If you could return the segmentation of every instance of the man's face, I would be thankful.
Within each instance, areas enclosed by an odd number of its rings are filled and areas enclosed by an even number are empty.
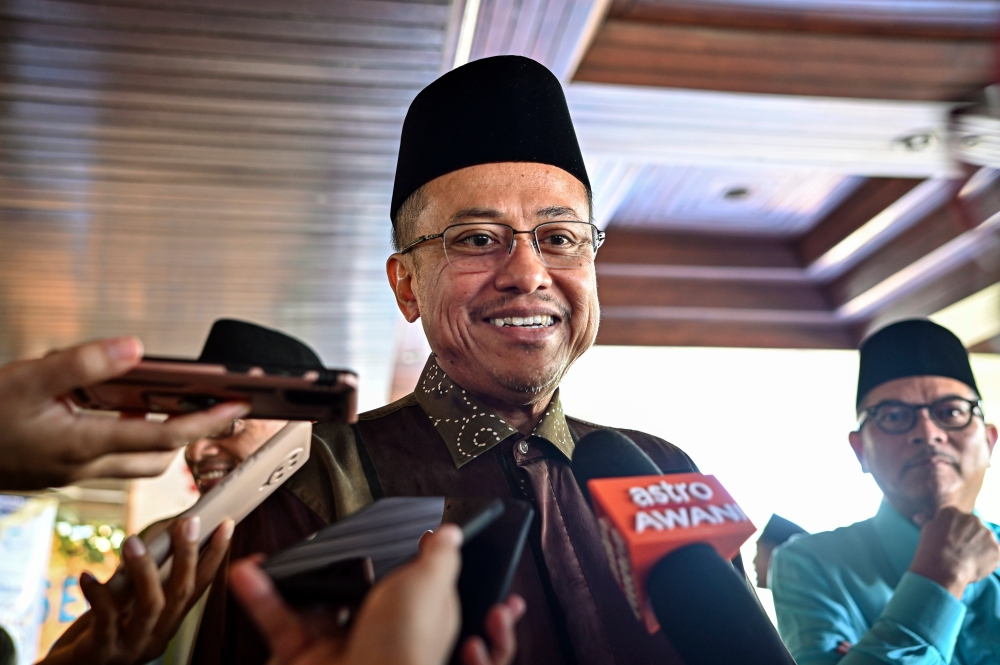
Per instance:
[[[232,433],[224,438],[204,438],[188,445],[185,450],[185,460],[191,471],[200,492],[204,494],[218,483],[234,468],[250,456],[286,425],[288,421],[270,420],[240,420],[234,422]]]
[[[909,515],[920,513],[929,518],[940,507],[948,505],[972,512],[997,438],[997,427],[985,423],[977,414],[966,428],[958,430],[946,430],[930,418],[927,409],[920,409],[914,429],[901,434],[889,434],[878,428],[871,418],[867,418],[860,431],[851,433],[850,442],[864,470],[871,473],[891,505]],[[860,407],[865,409],[889,400],[915,404],[929,404],[942,397],[955,396],[975,400],[976,396],[968,386],[954,379],[932,376],[919,376],[894,380],[877,386],[865,398]]]
[[[599,309],[594,266],[551,269],[542,263],[527,235],[517,235],[514,249],[503,265],[489,272],[461,273],[449,265],[440,240],[429,241],[405,256],[393,255],[386,266],[401,309],[410,322],[422,316],[425,333],[441,367],[460,385],[472,392],[517,405],[532,404],[553,391],[570,365],[593,344],[598,329]],[[528,231],[547,221],[589,221],[587,191],[579,181],[557,167],[531,163],[502,163],[469,167],[435,179],[424,187],[425,204],[411,237],[440,233],[451,224],[484,221],[506,224],[520,231]],[[495,319],[539,316],[552,318],[551,325],[528,327],[497,326]]]
[[[774,544],[764,540],[758,540],[756,544],[756,553],[753,562],[757,582],[756,586],[763,589],[768,588],[768,571],[772,554],[776,546]]]

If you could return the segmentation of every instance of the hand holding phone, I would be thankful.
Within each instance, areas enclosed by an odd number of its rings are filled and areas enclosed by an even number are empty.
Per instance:
[[[250,403],[250,418],[281,420],[300,420],[334,422],[354,422],[356,418],[357,375],[348,370],[250,366],[232,366],[179,359],[144,357],[139,364],[125,375],[100,383],[79,388],[70,393],[71,400],[83,409],[144,413],[183,414],[208,408],[227,401]]]

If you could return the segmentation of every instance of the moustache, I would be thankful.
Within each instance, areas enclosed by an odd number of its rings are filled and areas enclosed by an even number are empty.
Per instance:
[[[954,456],[948,453],[942,451],[931,449],[925,451],[918,454],[904,464],[900,472],[901,476],[913,469],[938,459],[944,460],[957,471],[961,470],[959,460]]]

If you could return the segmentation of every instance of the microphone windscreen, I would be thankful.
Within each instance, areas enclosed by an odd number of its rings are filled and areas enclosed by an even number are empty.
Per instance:
[[[630,438],[614,430],[600,429],[589,433],[579,439],[575,446],[572,461],[572,471],[587,502],[592,503],[587,481],[599,478],[659,475],[663,473],[649,456]]]
[[[730,563],[722,558],[711,545],[697,543],[677,549],[662,559],[652,570],[646,584],[646,592],[665,635],[689,665],[796,665],[759,603]]]

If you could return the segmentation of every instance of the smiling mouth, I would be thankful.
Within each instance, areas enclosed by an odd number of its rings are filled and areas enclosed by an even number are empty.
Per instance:
[[[535,316],[519,317],[491,318],[486,320],[498,327],[544,328],[554,325],[556,321],[554,316],[549,315],[533,315]]]
[[[230,469],[218,469],[196,473],[196,481],[200,483],[205,482],[217,481],[226,476],[230,471]]]

